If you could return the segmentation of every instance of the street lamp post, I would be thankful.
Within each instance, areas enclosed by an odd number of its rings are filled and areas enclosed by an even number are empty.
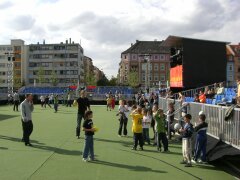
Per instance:
[[[14,79],[13,78],[14,73],[12,72],[14,72],[13,69],[14,63],[13,63],[15,60],[14,53],[6,52],[5,54],[7,57],[7,69],[8,67],[7,74],[7,82],[8,94],[13,94]]]
[[[150,89],[150,74],[149,70],[150,72],[149,66],[150,68],[150,55],[149,54],[145,54],[144,57],[144,62],[146,63],[145,78],[145,86],[146,92],[149,87]]]

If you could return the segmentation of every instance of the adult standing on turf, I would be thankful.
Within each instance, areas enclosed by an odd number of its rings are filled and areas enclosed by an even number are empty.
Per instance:
[[[26,94],[25,99],[20,105],[21,113],[22,124],[23,130],[23,139],[25,143],[26,147],[27,145],[32,146],[32,144],[30,142],[29,138],[33,130],[32,115],[32,113],[34,109],[33,102],[33,98],[32,94]]]
[[[16,91],[13,96],[14,106],[13,107],[13,111],[15,111],[15,108],[17,112],[18,110],[19,103],[20,101],[19,95]]]
[[[80,97],[77,99],[78,107],[77,122],[76,132],[76,136],[77,136],[79,140],[80,136],[80,130],[82,118],[83,118],[86,111],[86,110],[90,110],[88,111],[92,110],[90,108],[90,104],[88,98],[87,99],[86,94],[84,90],[83,89],[80,93]]]

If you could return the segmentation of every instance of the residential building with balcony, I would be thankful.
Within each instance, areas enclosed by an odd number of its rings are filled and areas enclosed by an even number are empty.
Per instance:
[[[79,43],[75,43],[70,40],[69,41],[53,44],[46,44],[45,41],[41,44],[37,43],[38,44],[32,44],[28,46],[28,52],[27,67],[28,67],[26,79],[26,84],[34,86],[50,86],[67,87],[73,85],[78,85],[78,82],[82,87],[84,84],[84,80],[83,49]]]
[[[15,89],[15,90],[19,88],[25,83],[24,81],[24,77],[26,69],[25,63],[26,61],[26,53],[27,53],[26,49],[26,45],[25,45],[23,40],[19,39],[12,39],[10,44],[8,45],[0,45],[0,87],[3,91],[7,91],[7,89],[9,85]]]

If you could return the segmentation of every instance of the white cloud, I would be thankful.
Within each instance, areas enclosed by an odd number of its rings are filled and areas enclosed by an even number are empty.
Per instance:
[[[16,0],[6,0],[0,3],[0,17],[6,17],[0,19],[1,26],[0,31],[0,44],[9,43],[11,38],[19,38],[24,39],[26,43],[31,43],[42,42],[43,38],[48,43],[65,41],[66,38],[72,38],[76,43],[81,41],[86,55],[91,57],[93,61],[99,68],[104,70],[108,77],[117,74],[118,67],[121,52],[125,50],[129,47],[131,42],[135,42],[136,39],[143,40],[165,39],[170,34],[175,35],[233,42],[238,42],[240,38],[238,31],[240,28],[240,4],[238,0],[216,0],[212,1],[202,0],[125,0],[118,1],[108,0],[45,0],[26,0],[22,1]]]

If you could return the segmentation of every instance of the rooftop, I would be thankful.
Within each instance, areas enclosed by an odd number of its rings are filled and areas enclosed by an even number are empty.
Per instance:
[[[162,45],[163,41],[142,41],[136,40],[136,43],[134,44],[129,48],[123,52],[121,53],[124,54],[128,53],[145,54],[153,54],[164,53],[168,53],[170,52],[168,47]]]

